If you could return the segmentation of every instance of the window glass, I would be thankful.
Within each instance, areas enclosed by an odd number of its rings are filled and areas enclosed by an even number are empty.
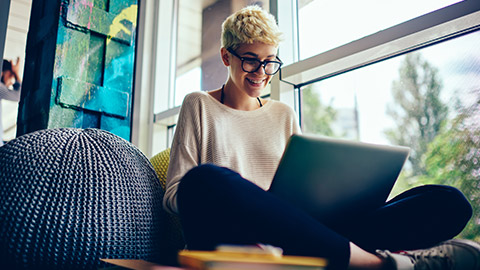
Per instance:
[[[10,6],[8,16],[8,23],[5,29],[0,30],[1,31],[6,30],[4,43],[4,47],[0,46],[3,50],[3,59],[16,61],[17,57],[20,57],[20,77],[23,78],[23,72],[25,61],[25,56],[26,42],[29,25],[32,0],[18,1],[13,0],[8,3],[2,3],[0,6],[5,7]],[[0,100],[2,109],[0,123],[1,123],[0,128],[3,126],[3,138],[0,138],[6,141],[12,140],[16,137],[16,133],[18,112],[18,102],[5,99]]]
[[[183,98],[188,93],[201,90],[201,69],[202,37],[202,15],[204,8],[211,4],[212,1],[179,0],[178,17],[178,23],[176,59],[176,79],[174,95],[174,106],[181,105]]]
[[[409,159],[393,191],[392,196],[408,188],[424,184],[447,184],[461,189],[471,202],[474,208],[474,215],[467,227],[462,233],[462,237],[479,240],[480,236],[480,81],[480,32],[477,31],[442,43],[343,74],[301,88],[301,121],[304,132],[363,141],[373,143],[403,145],[409,146],[412,150]]]
[[[194,91],[219,89],[228,77],[228,71],[221,61],[220,52],[221,25],[226,18],[232,13],[248,5],[256,4],[268,10],[268,0],[259,1],[237,0],[228,1],[218,0],[179,0],[177,48],[176,57],[176,84],[174,92],[174,106],[180,106],[185,95]]]
[[[304,59],[366,36],[422,15],[461,1],[455,0],[405,0],[401,1],[367,0],[362,1],[352,0],[326,1],[324,0],[299,0],[298,8],[299,36],[299,43],[300,59]]]

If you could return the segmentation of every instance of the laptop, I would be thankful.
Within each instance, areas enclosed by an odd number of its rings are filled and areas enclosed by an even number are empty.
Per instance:
[[[409,154],[409,147],[381,145],[310,135],[293,135],[289,140],[276,172],[269,191],[305,211],[316,219],[326,224],[335,224],[351,217],[359,217],[366,211],[375,209],[383,205],[387,199]]]

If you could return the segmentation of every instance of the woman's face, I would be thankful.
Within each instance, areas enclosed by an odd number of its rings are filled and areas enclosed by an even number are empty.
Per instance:
[[[260,96],[261,92],[268,84],[273,76],[265,74],[265,71],[262,65],[257,71],[251,73],[245,72],[242,68],[242,59],[223,49],[224,57],[228,57],[227,62],[225,64],[230,66],[230,78],[238,89],[242,90],[251,97],[256,97]],[[251,44],[243,44],[233,51],[239,56],[247,58],[254,58],[260,61],[270,60],[271,61],[277,61],[276,57],[277,47],[259,42],[255,42]]]

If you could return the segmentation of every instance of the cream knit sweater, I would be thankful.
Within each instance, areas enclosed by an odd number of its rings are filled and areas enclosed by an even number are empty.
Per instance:
[[[177,188],[181,179],[190,169],[201,164],[210,163],[229,168],[239,173],[245,178],[266,190],[270,187],[271,182],[289,137],[295,133],[301,133],[295,113],[291,107],[278,101],[270,100],[259,109],[252,111],[246,111],[236,110],[222,104],[206,92],[194,92],[185,97],[179,116],[171,149],[170,162],[167,175],[166,190],[163,202],[165,209],[172,213],[178,213],[176,198]]]

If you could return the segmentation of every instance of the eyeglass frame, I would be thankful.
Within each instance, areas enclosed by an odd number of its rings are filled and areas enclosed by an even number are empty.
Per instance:
[[[268,60],[260,61],[259,59],[252,57],[243,57],[239,55],[230,47],[226,49],[228,50],[227,51],[241,60],[241,66],[243,71],[249,73],[254,73],[258,71],[261,66],[262,66],[266,75],[275,75],[280,69],[283,64],[281,60],[277,55],[276,58],[279,61],[272,61]],[[255,61],[260,62],[258,66],[255,70],[251,71],[247,71],[245,70],[243,65],[245,60]],[[265,68],[268,64],[273,62],[274,63],[278,63],[279,65],[278,69],[273,73],[269,74],[267,73]]]

